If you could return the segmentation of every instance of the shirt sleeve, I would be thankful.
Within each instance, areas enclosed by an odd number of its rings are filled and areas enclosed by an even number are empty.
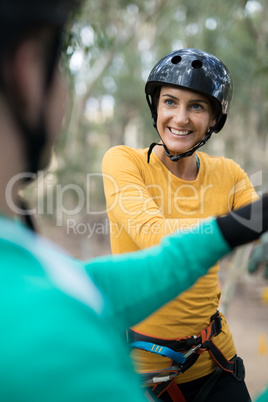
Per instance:
[[[231,200],[231,209],[235,210],[248,204],[259,199],[259,197],[255,190],[255,189],[250,179],[246,173],[236,162],[232,161],[232,169],[235,179],[234,183],[234,187],[230,191],[229,196],[229,200]],[[258,179],[258,177],[254,177],[251,179]]]
[[[178,233],[164,238],[160,246],[156,246],[139,252],[100,258],[85,264],[85,268],[111,302],[115,315],[123,321],[126,328],[135,325],[162,306],[193,285],[200,276],[205,274],[210,267],[231,250],[224,239],[214,218],[198,226],[195,230],[183,235]]]
[[[114,147],[105,154],[102,165],[104,188],[106,200],[107,212],[110,218],[122,228],[127,228],[127,233],[136,244],[140,250],[158,244],[163,236],[185,228],[189,228],[195,226],[202,221],[195,218],[171,219],[166,218],[153,199],[145,184],[138,164],[133,155],[120,147]]]

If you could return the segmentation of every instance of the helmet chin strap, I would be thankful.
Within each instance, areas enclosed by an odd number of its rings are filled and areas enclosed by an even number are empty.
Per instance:
[[[169,160],[176,162],[183,158],[190,156],[198,149],[206,143],[211,136],[213,132],[213,129],[210,129],[204,139],[202,140],[192,148],[189,150],[181,154],[177,155],[171,155],[165,148],[165,151],[166,155],[171,159]]]
[[[182,159],[183,158],[191,156],[194,152],[202,146],[208,141],[215,129],[217,124],[210,129],[203,140],[202,140],[189,150],[181,154],[177,155],[171,155],[169,151],[162,139],[160,135],[156,125],[154,125],[157,132],[159,136],[162,141],[162,143],[152,143],[150,146],[148,151],[147,162],[148,164],[150,161],[150,156],[153,150],[153,149],[156,145],[163,146],[165,151],[165,154],[169,157],[171,161],[176,162]]]

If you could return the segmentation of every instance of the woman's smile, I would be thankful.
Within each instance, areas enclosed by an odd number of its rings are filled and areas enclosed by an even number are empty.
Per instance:
[[[172,134],[180,137],[186,136],[192,133],[192,131],[188,130],[182,130],[169,127],[168,128]]]
[[[201,94],[177,87],[165,86],[161,88],[159,97],[158,108],[157,127],[162,140],[171,154],[182,153],[190,149],[203,140],[209,130],[216,122],[213,112],[212,106],[209,99]]]

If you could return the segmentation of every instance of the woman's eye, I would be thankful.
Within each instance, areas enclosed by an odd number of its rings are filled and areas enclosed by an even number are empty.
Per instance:
[[[201,110],[202,108],[203,107],[199,104],[193,104],[191,107],[195,110]]]
[[[169,106],[173,106],[174,105],[174,101],[171,99],[166,99],[165,102],[165,104]]]

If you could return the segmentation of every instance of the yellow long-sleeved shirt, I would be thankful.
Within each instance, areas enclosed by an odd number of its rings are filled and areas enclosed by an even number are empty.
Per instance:
[[[134,149],[124,146],[118,146],[109,150],[105,155],[103,161],[103,175],[108,214],[110,225],[110,235],[112,252],[116,254],[138,250],[158,244],[163,236],[176,230],[183,231],[195,230],[196,223],[210,216],[224,214],[232,209],[236,209],[258,198],[256,193],[248,177],[241,167],[232,160],[221,157],[217,158],[209,156],[204,153],[196,152],[200,162],[200,166],[196,181],[184,181],[173,175],[160,160],[155,153],[151,153],[150,164],[146,163],[148,149]],[[218,283],[218,277],[219,265],[217,264],[189,290],[159,310],[134,328],[140,332],[156,337],[175,338],[192,335],[198,335],[202,329],[209,325],[210,317],[217,311],[221,292]],[[211,373],[215,368],[215,364],[209,353],[205,351],[191,368],[175,379],[179,383],[187,382]],[[143,351],[136,350],[133,357],[139,370],[143,371],[167,367],[170,363],[169,359]],[[232,337],[224,316],[222,316],[222,332],[214,340],[216,345],[229,360],[236,354]],[[174,264],[181,263],[174,260]],[[194,254],[194,243],[192,249]]]

